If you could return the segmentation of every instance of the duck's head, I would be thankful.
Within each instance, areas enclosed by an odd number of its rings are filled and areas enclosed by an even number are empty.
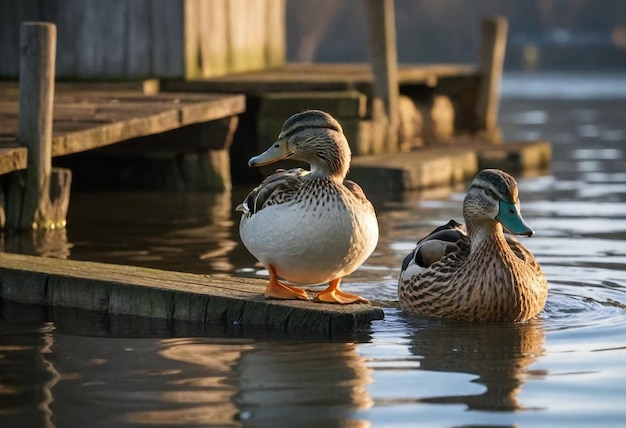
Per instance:
[[[295,114],[286,120],[276,141],[264,152],[250,159],[249,166],[263,166],[281,160],[290,158],[306,162],[311,165],[311,174],[316,175],[333,176],[343,179],[346,175],[350,164],[351,154],[349,146],[339,122],[326,112],[318,110],[310,110]]]
[[[509,233],[533,237],[534,231],[525,222],[520,213],[520,205],[517,184],[513,177],[499,169],[485,169],[478,174],[471,185],[464,200],[463,213],[470,235],[472,229],[485,227],[489,229],[499,221]]]

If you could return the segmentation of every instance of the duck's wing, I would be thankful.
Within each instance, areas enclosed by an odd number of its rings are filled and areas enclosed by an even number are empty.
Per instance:
[[[451,241],[456,241],[461,236],[466,236],[467,234],[464,225],[452,219],[444,225],[439,226],[423,238],[418,241],[417,245],[425,241],[433,239],[441,239]]]
[[[402,271],[406,270],[410,264],[414,264],[422,269],[428,267],[442,258],[447,255],[458,253],[460,257],[465,257],[469,254],[470,242],[463,225],[453,220],[451,220],[444,225],[438,227],[426,236],[418,241],[415,248],[404,259],[402,265]]]
[[[343,183],[344,187],[358,200],[363,203],[370,204],[370,202],[367,198],[361,187],[355,182],[351,180],[344,180]]]
[[[249,216],[254,214],[266,207],[287,202],[291,200],[302,184],[304,177],[310,173],[302,168],[296,168],[287,170],[280,169],[271,175],[265,178],[262,183],[251,191],[246,197],[243,202],[236,207],[236,211],[240,211]]]

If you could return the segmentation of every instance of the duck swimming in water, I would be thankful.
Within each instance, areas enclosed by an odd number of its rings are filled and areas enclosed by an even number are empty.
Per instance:
[[[467,234],[461,224],[453,220],[435,230],[418,242],[415,248],[403,261],[398,284],[399,303],[403,310],[422,316],[446,318],[473,321],[496,321],[505,322],[520,321],[535,317],[543,308],[547,297],[548,285],[540,265],[531,252],[515,239],[504,235],[503,227],[512,234],[532,237],[534,233],[521,217],[517,183],[509,174],[497,169],[485,169],[479,173],[470,186],[463,204],[463,215],[467,230]]]

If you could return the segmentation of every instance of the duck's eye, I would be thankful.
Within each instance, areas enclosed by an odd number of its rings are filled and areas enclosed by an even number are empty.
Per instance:
[[[485,194],[497,200],[498,199],[499,199],[496,193],[492,190],[488,188],[487,188],[483,190],[485,190]]]

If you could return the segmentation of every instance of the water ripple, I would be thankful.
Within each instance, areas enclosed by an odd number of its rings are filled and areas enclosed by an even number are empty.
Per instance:
[[[548,299],[546,306],[541,316],[546,322],[546,327],[550,330],[568,330],[580,328],[599,328],[615,324],[626,325],[626,294],[620,284],[610,283],[595,285],[583,283],[559,281],[552,281]]]

